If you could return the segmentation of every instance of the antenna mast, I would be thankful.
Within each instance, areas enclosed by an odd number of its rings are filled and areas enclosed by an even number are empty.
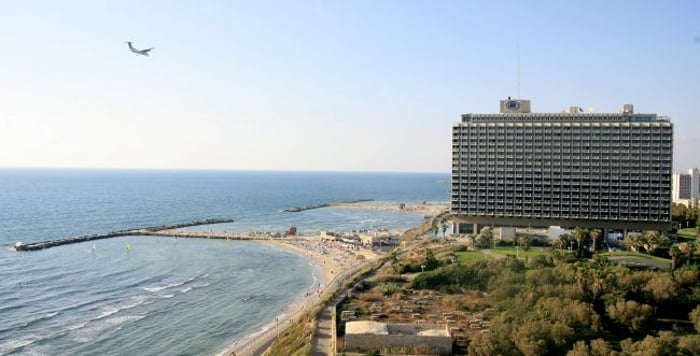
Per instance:
[[[516,60],[517,90],[517,98],[520,99],[520,63],[519,44],[519,39],[516,43]]]

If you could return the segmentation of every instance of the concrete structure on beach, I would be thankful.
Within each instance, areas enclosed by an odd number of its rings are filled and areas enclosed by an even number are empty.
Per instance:
[[[669,230],[671,221],[671,183],[673,152],[673,126],[668,118],[654,114],[635,114],[632,105],[626,104],[619,113],[591,113],[574,106],[561,113],[531,113],[529,100],[501,100],[500,114],[463,114],[461,122],[453,124],[453,148],[451,210],[460,232],[477,232],[481,226],[552,226],[615,229]]]
[[[422,348],[435,352],[430,354],[448,355],[452,353],[452,338],[446,325],[420,324],[390,324],[372,321],[352,321],[346,323],[345,340],[345,351],[369,351],[374,349],[391,348]]]

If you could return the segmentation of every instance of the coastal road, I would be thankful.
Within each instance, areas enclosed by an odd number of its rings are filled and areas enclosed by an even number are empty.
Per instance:
[[[329,355],[333,355],[333,342],[335,335],[334,336],[333,319],[333,310],[340,299],[339,297],[328,306],[324,308],[318,319],[317,327],[312,342],[313,344],[312,355],[316,356]]]

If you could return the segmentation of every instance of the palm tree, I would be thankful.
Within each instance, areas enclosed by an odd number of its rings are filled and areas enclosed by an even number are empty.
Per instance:
[[[673,245],[669,250],[669,255],[671,256],[672,260],[672,271],[675,270],[677,264],[677,260],[680,255],[681,255],[681,251],[677,245]]]
[[[528,235],[524,235],[517,238],[518,245],[522,247],[524,251],[527,251],[529,248],[532,241],[532,236]]]
[[[561,234],[555,242],[561,250],[564,250],[568,243],[570,236],[567,234]]]
[[[446,232],[449,226],[450,225],[446,222],[448,221],[443,221],[439,226],[442,231],[443,235],[443,237],[446,237]]]
[[[589,235],[592,241],[592,246],[594,254],[596,250],[597,239],[600,237],[600,231],[595,229],[590,231]]]
[[[630,249],[635,252],[639,252],[639,249],[642,245],[643,244],[639,236],[637,235],[630,234],[628,233],[625,237],[623,241],[623,245],[627,246]]]
[[[687,257],[687,264],[690,264],[691,260],[691,255],[693,251],[693,246],[689,243],[686,242],[682,242],[677,245],[680,253],[681,253]]]
[[[577,242],[577,257],[582,257],[582,245],[585,239],[586,235],[586,231],[582,229],[577,227],[574,231],[574,236]]]

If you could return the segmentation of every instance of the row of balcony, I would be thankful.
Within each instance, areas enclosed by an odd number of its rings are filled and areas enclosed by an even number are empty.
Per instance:
[[[608,215],[586,213],[562,213],[556,214],[529,212],[509,212],[511,213],[492,211],[486,212],[461,209],[453,209],[453,213],[477,216],[508,217],[517,218],[532,218],[555,219],[591,219],[602,220],[625,221],[639,221],[662,222],[670,222],[670,216],[662,214],[646,215],[639,215],[633,214],[612,216]]]

